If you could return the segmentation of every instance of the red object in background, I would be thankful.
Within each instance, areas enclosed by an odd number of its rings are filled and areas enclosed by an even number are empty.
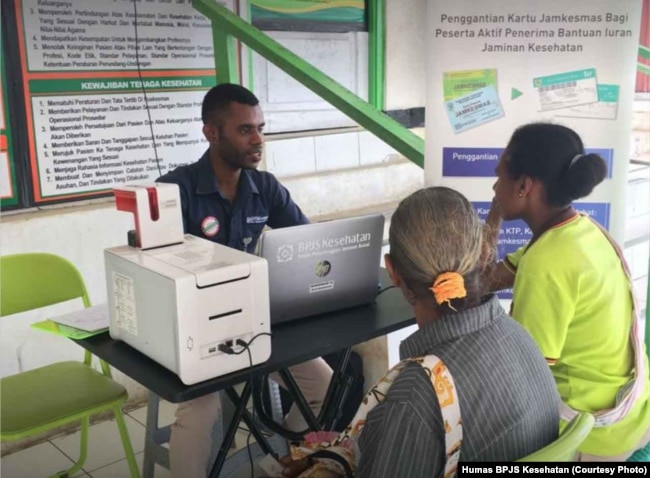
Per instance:
[[[140,235],[140,220],[138,212],[136,196],[135,191],[126,191],[118,189],[113,190],[116,202],[116,208],[121,211],[130,212],[134,214],[135,223],[136,247],[142,247]],[[155,187],[146,187],[149,204],[149,210],[151,221],[157,221],[160,217],[157,192]]]
[[[650,48],[650,0],[643,0],[642,6],[641,23],[639,45],[645,46],[646,48]],[[643,73],[639,70],[637,70],[636,83],[635,92],[650,92],[650,75]],[[650,59],[642,57],[639,53],[638,60],[639,63],[646,65],[650,68]]]

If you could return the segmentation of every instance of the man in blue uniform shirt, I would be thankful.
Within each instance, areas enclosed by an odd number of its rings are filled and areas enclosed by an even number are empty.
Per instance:
[[[305,224],[309,222],[298,206],[292,201],[289,193],[271,173],[256,170],[262,158],[264,118],[258,100],[252,92],[236,84],[221,84],[211,89],[205,96],[202,107],[203,133],[210,147],[196,163],[179,167],[159,178],[159,182],[174,183],[179,186],[185,232],[247,252],[252,252],[265,225],[274,228]],[[179,404],[170,439],[170,464],[173,477],[201,478],[206,476],[212,444],[212,428],[220,412],[219,397],[217,393]],[[332,373],[325,361],[319,358],[294,366],[290,370],[314,413],[319,414]],[[295,405],[286,417],[286,427],[300,432],[308,427]]]

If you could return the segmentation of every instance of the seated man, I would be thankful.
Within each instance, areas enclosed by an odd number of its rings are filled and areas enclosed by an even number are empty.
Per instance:
[[[264,119],[258,100],[252,92],[236,84],[221,84],[211,89],[205,96],[202,107],[203,133],[209,144],[209,148],[198,161],[187,166],[179,167],[159,178],[159,182],[174,183],[179,185],[184,227],[185,232],[247,252],[252,252],[265,225],[275,228],[305,224],[309,222],[298,206],[293,202],[288,192],[273,175],[256,169],[262,157]],[[212,445],[212,428],[221,411],[217,393],[179,404],[170,440],[170,461],[172,476],[187,478],[205,478]],[[319,357],[289,369],[314,413],[319,414],[332,374],[332,369]],[[308,427],[295,405],[286,417],[286,426],[293,431],[303,431]]]

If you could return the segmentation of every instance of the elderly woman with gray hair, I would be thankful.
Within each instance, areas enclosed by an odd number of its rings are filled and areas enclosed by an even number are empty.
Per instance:
[[[402,201],[393,216],[389,232],[390,252],[384,259],[393,282],[412,306],[419,329],[400,344],[400,357],[404,365],[386,393],[385,398],[370,411],[358,439],[358,477],[442,477],[451,454],[463,461],[513,461],[541,448],[558,437],[558,397],[551,373],[538,348],[527,332],[507,315],[496,296],[481,297],[479,282],[483,267],[491,258],[491,252],[483,238],[482,225],[470,202],[461,194],[449,188],[431,187],[416,192]],[[450,447],[449,435],[462,424],[462,433]],[[422,366],[422,357],[435,357],[431,371]]]
[[[527,332],[505,313],[495,295],[480,297],[482,269],[493,259],[488,242],[484,240],[481,222],[469,201],[461,194],[449,188],[433,187],[416,192],[401,202],[392,218],[389,235],[390,253],[385,256],[386,266],[393,282],[411,305],[419,330],[403,341],[400,347],[401,362],[388,372],[367,394],[352,422],[342,434],[331,440],[320,432],[306,437],[303,445],[293,447],[291,455],[283,458],[284,476],[306,478],[351,476],[379,478],[449,477],[455,474],[458,462],[512,461],[538,450],[558,438],[559,397],[551,374],[541,353]]]

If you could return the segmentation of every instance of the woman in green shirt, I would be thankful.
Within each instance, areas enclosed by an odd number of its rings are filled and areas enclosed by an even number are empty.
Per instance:
[[[575,410],[592,412],[596,417],[596,426],[580,448],[579,461],[624,461],[637,449],[646,445],[650,438],[650,392],[647,357],[639,335],[640,325],[636,319],[628,274],[618,247],[604,230],[588,217],[578,214],[571,202],[586,196],[608,175],[605,160],[595,154],[586,154],[581,139],[573,130],[556,124],[534,123],[516,129],[496,168],[495,198],[486,224],[496,240],[501,220],[523,219],[534,235],[528,244],[506,258],[492,269],[489,282],[491,291],[513,287],[512,315],[534,338],[550,366],[563,402],[561,414],[567,420]]]

